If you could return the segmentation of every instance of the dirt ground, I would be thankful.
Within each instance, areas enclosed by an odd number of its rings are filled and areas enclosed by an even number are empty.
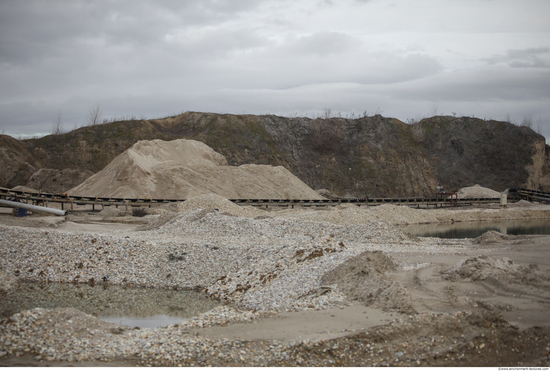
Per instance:
[[[307,365],[318,366],[338,365],[343,366],[550,366],[550,236],[523,236],[504,238],[492,238],[478,239],[473,245],[480,253],[451,254],[445,253],[445,243],[441,242],[441,253],[422,254],[401,252],[389,255],[375,252],[366,253],[324,277],[325,285],[336,284],[350,298],[355,300],[353,305],[341,309],[301,312],[285,312],[249,323],[241,323],[197,329],[196,334],[206,338],[219,339],[238,339],[256,344],[269,340],[278,340],[293,348],[287,366]],[[101,222],[101,217],[89,216],[81,220],[64,221],[62,217],[38,216],[17,219],[2,211],[0,218],[2,224],[29,227],[106,232],[115,229],[127,230],[136,228],[135,224]],[[134,358],[107,362],[48,362],[36,359],[29,353],[19,357],[9,356],[0,357],[0,366],[61,366],[96,367],[134,366],[140,364]],[[376,283],[378,290],[375,294],[361,286],[358,282]],[[417,269],[397,269],[406,265]],[[222,366],[233,365],[220,363],[215,365]],[[301,343],[310,338],[310,343]]]

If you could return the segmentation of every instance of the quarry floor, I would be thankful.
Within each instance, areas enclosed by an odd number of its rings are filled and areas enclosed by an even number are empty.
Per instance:
[[[161,357],[128,357],[121,359],[79,361],[48,359],[35,352],[25,351],[0,355],[0,366],[86,366],[105,367],[146,365],[225,366],[453,366],[550,366],[550,236],[521,236],[513,239],[481,241],[463,253],[449,254],[444,252],[447,242],[440,241],[441,253],[396,252],[387,254],[393,261],[405,261],[418,268],[385,273],[388,279],[406,288],[414,312],[385,311],[358,301],[342,308],[297,312],[280,312],[248,321],[190,329],[185,336],[195,339],[228,340],[230,345],[223,358],[215,352],[196,354],[179,361]],[[0,225],[99,233],[134,230],[141,221],[134,217],[122,217],[117,223],[107,222],[99,214],[77,213],[70,219],[36,215],[24,218],[13,217],[7,209],[0,209]],[[525,274],[493,266],[494,275],[476,280],[459,276],[450,279],[443,274],[466,259],[481,256],[500,262],[510,261],[531,271]],[[524,216],[531,210],[547,211],[550,218],[550,206],[533,204],[525,206],[509,206]],[[480,213],[480,208],[461,208],[460,213]],[[61,342],[66,335],[52,331],[48,334]],[[86,321],[85,317],[72,313],[73,322]],[[85,326],[93,330],[102,328],[95,321]],[[62,310],[57,313],[60,323],[67,320]],[[457,211],[448,209],[449,218]]]

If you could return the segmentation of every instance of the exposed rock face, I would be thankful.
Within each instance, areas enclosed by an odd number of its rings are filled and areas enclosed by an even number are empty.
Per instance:
[[[275,167],[268,165],[242,165],[238,167],[228,166],[226,158],[199,141],[181,139],[167,142],[160,140],[140,141],[115,159],[101,171],[97,173],[78,186],[68,191],[69,195],[86,196],[92,195],[101,197],[156,198],[185,199],[199,195],[213,193],[230,199],[243,198],[257,198],[280,199],[285,198],[308,199],[318,199],[322,198],[282,166]]]
[[[532,164],[527,165],[526,167],[529,177],[524,187],[528,189],[543,190],[548,192],[550,189],[550,168],[549,164],[550,154],[550,146],[546,145],[544,139],[540,139],[534,143],[534,152],[532,156]]]
[[[6,187],[13,187],[17,185],[24,185],[28,179],[40,165],[35,159],[25,143],[6,135],[0,135],[0,185]]]
[[[355,119],[331,118],[322,119],[288,118],[269,115],[226,115],[192,112],[187,112],[181,115],[164,119],[123,121],[81,128],[66,134],[24,141],[24,148],[40,163],[34,168],[45,167],[59,169],[69,168],[96,172],[101,170],[115,158],[140,140],[171,140],[183,138],[201,141],[226,158],[229,165],[236,166],[247,164],[283,166],[313,189],[324,189],[344,197],[358,197],[433,196],[438,185],[450,192],[476,184],[499,191],[514,187],[520,187],[550,191],[550,151],[543,137],[526,127],[519,127],[505,122],[489,121],[468,117],[439,116],[425,119],[413,125],[408,125],[398,120],[377,115]],[[17,174],[20,185],[33,173],[12,168],[10,180]]]

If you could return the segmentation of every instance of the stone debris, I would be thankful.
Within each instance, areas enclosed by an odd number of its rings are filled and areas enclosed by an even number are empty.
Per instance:
[[[3,295],[13,290],[18,286],[16,277],[13,276],[8,274],[2,270],[0,270],[0,295]]]

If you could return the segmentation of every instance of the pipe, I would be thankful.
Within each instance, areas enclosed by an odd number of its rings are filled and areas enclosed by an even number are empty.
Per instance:
[[[13,208],[20,208],[34,211],[50,213],[60,216],[64,216],[66,213],[66,211],[62,210],[45,207],[38,206],[17,202],[0,199],[0,204],[12,207]]]
[[[550,202],[550,198],[541,197],[537,196],[531,196],[532,199],[545,202]]]

